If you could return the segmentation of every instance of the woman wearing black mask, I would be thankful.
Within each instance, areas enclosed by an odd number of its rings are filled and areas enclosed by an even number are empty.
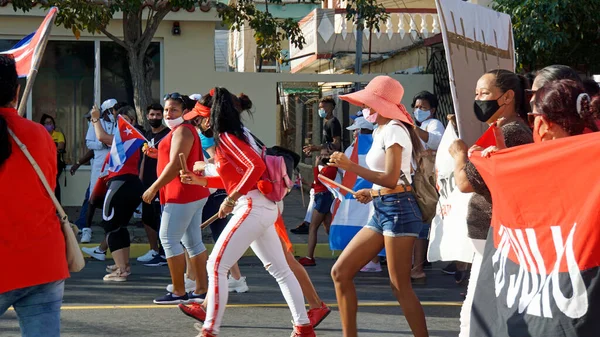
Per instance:
[[[474,107],[474,112],[479,120],[491,126],[495,125],[502,134],[506,148],[534,142],[532,132],[526,121],[529,102],[525,98],[524,90],[529,86],[525,78],[507,70],[498,69],[490,71],[483,75],[477,83]],[[461,311],[461,327],[459,337],[469,336],[470,318],[470,312],[488,231],[491,223],[492,206],[490,192],[476,168],[468,159],[472,152],[484,150],[479,146],[475,145],[469,149],[463,140],[457,140],[452,145],[449,150],[455,161],[454,175],[457,186],[463,193],[474,192],[468,206],[467,220],[468,234],[472,241],[476,252],[473,260],[467,295]]]

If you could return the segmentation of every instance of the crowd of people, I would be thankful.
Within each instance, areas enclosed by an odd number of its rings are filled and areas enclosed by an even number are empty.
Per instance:
[[[330,314],[330,308],[321,300],[305,268],[316,265],[314,255],[318,230],[322,223],[329,234],[334,196],[316,176],[320,174],[333,180],[348,171],[372,183],[372,188],[354,191],[357,202],[373,205],[374,213],[341,254],[331,270],[344,336],[358,336],[357,297],[353,280],[358,272],[381,272],[380,253],[384,248],[392,292],[399,302],[414,337],[428,336],[425,314],[412,285],[425,283],[427,243],[431,224],[425,221],[415,195],[413,180],[419,158],[435,156],[445,128],[437,117],[438,99],[432,93],[422,92],[413,97],[411,113],[401,103],[405,88],[390,76],[377,76],[364,89],[338,98],[361,108],[348,128],[355,138],[361,133],[373,135],[373,143],[363,163],[350,160],[350,151],[342,146],[342,125],[334,115],[336,101],[328,96],[319,102],[319,116],[324,119],[322,144],[305,146],[305,155],[317,154],[313,171],[315,176],[305,222],[291,232],[309,235],[307,256],[296,260],[283,219],[283,202],[270,198],[263,175],[267,167],[262,157],[262,143],[243,123],[244,114],[252,114],[252,100],[246,95],[235,95],[220,86],[203,95],[166,94],[162,104],[154,103],[145,110],[150,130],[140,128],[134,108],[110,98],[90,111],[86,144],[89,151],[72,166],[71,175],[83,164],[91,161],[92,173],[78,225],[82,230],[81,242],[91,242],[91,224],[96,209],[101,209],[104,233],[100,246],[82,249],[93,258],[104,260],[109,249],[115,263],[106,267],[105,282],[125,282],[131,273],[129,223],[141,202],[143,222],[151,249],[137,260],[147,266],[168,265],[172,283],[166,286],[167,293],[154,299],[155,304],[177,304],[184,314],[202,322],[200,336],[218,336],[224,317],[229,292],[246,292],[250,288],[236,263],[250,246],[277,283],[290,310],[293,322],[292,336],[315,336],[314,329]],[[8,134],[9,128],[23,140],[60,196],[58,180],[64,167],[65,136],[58,132],[53,117],[45,114],[38,125],[18,115],[15,109],[19,91],[14,60],[0,55],[0,184],[12,194],[1,193],[3,208],[0,253],[8,258],[8,270],[32,264],[42,252],[47,260],[35,270],[26,270],[0,283],[0,314],[13,305],[24,334],[52,336],[60,335],[60,311],[65,279],[69,277],[65,257],[64,241],[54,207],[32,169]],[[491,192],[469,157],[476,150],[487,156],[502,149],[598,131],[600,112],[599,86],[583,80],[571,67],[551,66],[538,71],[532,84],[525,77],[506,70],[493,70],[483,74],[476,85],[473,112],[478,120],[500,130],[503,137],[492,147],[469,146],[462,140],[455,141],[449,150],[456,163],[454,177],[461,192],[472,192],[467,218],[468,233],[476,252],[460,317],[460,336],[469,336],[470,310],[492,215]],[[143,132],[149,143],[127,159],[116,173],[105,166],[120,117]],[[216,214],[219,218],[210,225],[215,245],[209,256],[199,225]],[[22,223],[28,223],[28,239],[23,241]],[[3,214],[25,208],[17,217]],[[16,187],[17,181],[29,187]]]

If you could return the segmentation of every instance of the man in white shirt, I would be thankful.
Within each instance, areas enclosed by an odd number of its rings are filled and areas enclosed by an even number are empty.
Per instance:
[[[106,157],[110,150],[110,144],[103,143],[97,139],[94,127],[90,121],[86,137],[86,145],[88,149],[93,150],[94,154],[91,165],[90,194],[92,193],[98,179],[103,173],[102,168]],[[114,99],[108,99],[102,103],[101,108],[102,116],[98,122],[100,123],[107,134],[112,135],[116,129],[116,112],[114,108],[118,101]],[[81,243],[88,243],[91,241],[92,231],[90,227],[92,221],[87,221],[86,226],[82,231]],[[88,219],[92,219],[95,208],[90,204]]]
[[[414,109],[414,116],[419,128],[416,128],[416,132],[421,139],[424,147],[427,150],[437,151],[439,145],[443,134],[444,134],[445,128],[441,121],[434,118],[438,105],[438,100],[435,95],[427,91],[422,91],[413,98],[412,108]]]
[[[420,139],[425,150],[430,151],[434,154],[437,150],[445,130],[444,126],[439,120],[434,118],[438,105],[438,100],[435,95],[427,91],[423,91],[414,96],[412,106],[413,110],[413,114],[417,123],[414,125],[420,125],[415,130]],[[423,267],[426,262],[426,257],[429,233],[431,224],[425,224],[415,243],[414,256],[414,267],[411,273],[411,277],[414,283],[420,284],[425,282],[426,278]]]

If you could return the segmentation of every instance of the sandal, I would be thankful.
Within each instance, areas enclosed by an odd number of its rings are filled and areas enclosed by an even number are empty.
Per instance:
[[[104,276],[103,280],[109,282],[123,282],[127,281],[127,277],[132,273],[125,271],[120,270],[122,269],[118,269],[111,273]]]

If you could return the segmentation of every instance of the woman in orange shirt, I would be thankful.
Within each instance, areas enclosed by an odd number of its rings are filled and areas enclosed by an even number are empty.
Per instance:
[[[16,110],[19,88],[15,63],[11,56],[0,55],[0,187],[0,220],[0,256],[4,257],[3,270],[13,271],[9,277],[0,277],[0,316],[12,306],[17,314],[22,334],[26,336],[40,336],[55,337],[60,336],[60,312],[64,288],[64,280],[69,277],[65,253],[65,244],[63,235],[54,205],[30,163],[8,133],[8,127],[25,144],[42,171],[51,188],[55,189],[57,168],[56,147],[50,135],[43,126],[19,116]],[[44,263],[39,263],[42,255]]]

